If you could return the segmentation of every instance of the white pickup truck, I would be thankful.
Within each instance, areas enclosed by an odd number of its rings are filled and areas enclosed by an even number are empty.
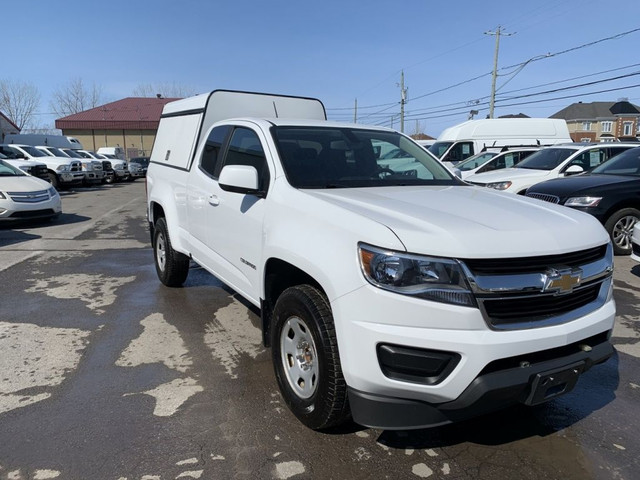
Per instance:
[[[148,215],[157,274],[163,284],[176,288],[186,282],[191,260],[204,267],[260,309],[264,343],[271,348],[276,379],[289,409],[308,427],[319,430],[352,420],[363,425],[388,429],[422,428],[452,422],[517,403],[536,405],[570,391],[582,373],[613,355],[609,340],[615,317],[612,283],[613,254],[607,233],[594,217],[570,209],[465,184],[413,140],[390,129],[327,122],[322,102],[314,99],[218,90],[165,105],[147,174]],[[374,148],[385,144],[403,150],[398,159],[379,159]]]

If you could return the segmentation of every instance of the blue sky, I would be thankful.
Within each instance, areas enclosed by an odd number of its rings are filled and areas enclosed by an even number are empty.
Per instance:
[[[496,37],[484,34],[499,27],[510,36],[501,36],[495,116],[521,112],[531,116],[548,116],[574,102],[613,101],[623,97],[640,104],[640,69],[640,30],[612,40],[603,39],[640,28],[640,2],[613,3],[593,0],[497,0],[448,2],[424,0],[324,0],[320,2],[283,1],[110,0],[106,2],[26,0],[0,6],[4,59],[0,78],[28,82],[38,87],[42,98],[37,123],[53,125],[49,104],[52,92],[75,78],[101,86],[105,102],[128,97],[141,84],[178,84],[198,93],[222,88],[318,97],[323,101],[330,119],[352,121],[357,98],[359,123],[378,124],[399,128],[400,74],[404,70],[407,93],[405,133],[420,131],[436,137],[444,128],[465,120],[471,109],[479,109],[479,117],[487,116]],[[548,90],[570,87],[587,82],[600,82],[544,95],[521,97]],[[592,43],[599,42],[556,56],[542,57]],[[603,80],[631,75],[611,82]],[[613,90],[594,95],[588,94],[603,90]],[[522,68],[516,66],[534,58]]]

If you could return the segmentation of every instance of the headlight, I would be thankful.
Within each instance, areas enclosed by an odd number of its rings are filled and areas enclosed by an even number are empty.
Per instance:
[[[359,258],[362,271],[368,282],[377,287],[397,293],[439,302],[467,306],[476,306],[475,301],[468,285],[464,274],[458,262],[451,259],[422,256],[384,250],[364,244],[359,244]]]
[[[57,196],[58,194],[57,190],[53,187],[51,187],[48,189],[48,193],[51,199]]]
[[[5,199],[7,198],[1,191],[0,194],[0,199]]]
[[[512,183],[511,181],[505,181],[503,182],[497,182],[489,183],[485,185],[486,187],[495,189],[501,191],[505,190],[511,187]]]
[[[567,200],[564,205],[572,207],[595,207],[599,204],[603,197],[582,196],[584,197],[572,197]]]
[[[116,170],[123,170],[123,166],[122,164],[118,164],[113,167]]]
[[[65,172],[70,170],[70,166],[68,165],[61,165],[56,168],[57,171]]]

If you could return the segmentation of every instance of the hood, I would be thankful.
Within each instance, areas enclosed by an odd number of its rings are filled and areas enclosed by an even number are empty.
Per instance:
[[[409,252],[445,257],[466,258],[502,258],[556,254],[585,249],[606,243],[608,239],[606,232],[597,220],[588,214],[545,202],[495,191],[484,187],[460,186],[424,187],[387,187],[337,190],[306,190],[309,195],[380,223],[392,230]],[[363,232],[361,241],[385,248]]]
[[[586,174],[564,178],[553,179],[535,185],[528,190],[531,192],[549,194],[563,198],[593,191],[603,192],[615,190],[629,186],[636,186],[640,191],[640,178],[627,176],[594,174]]]
[[[26,175],[24,176],[0,176],[0,191],[5,192],[27,192],[47,190],[47,189],[51,188],[51,184],[39,178]]]
[[[553,171],[539,170],[520,168],[506,168],[495,171],[476,174],[466,179],[471,182],[485,184],[489,183],[507,181],[517,179],[535,178],[542,179],[541,182],[546,177],[551,175]]]

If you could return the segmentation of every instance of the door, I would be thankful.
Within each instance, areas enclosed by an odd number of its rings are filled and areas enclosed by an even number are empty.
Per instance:
[[[228,132],[229,138],[221,147],[216,157],[213,174],[199,177],[199,193],[189,193],[198,199],[193,208],[193,222],[203,222],[201,227],[195,226],[193,232],[198,235],[205,246],[205,253],[215,272],[222,280],[258,306],[260,296],[260,278],[263,244],[263,223],[265,207],[265,198],[257,196],[226,191],[221,188],[218,182],[219,173],[224,165],[251,165],[257,169],[260,182],[260,190],[267,192],[270,182],[270,171],[268,167],[262,140],[256,130],[243,126],[235,126]],[[204,204],[202,209],[196,208],[196,203]],[[204,150],[201,163],[206,163]]]

